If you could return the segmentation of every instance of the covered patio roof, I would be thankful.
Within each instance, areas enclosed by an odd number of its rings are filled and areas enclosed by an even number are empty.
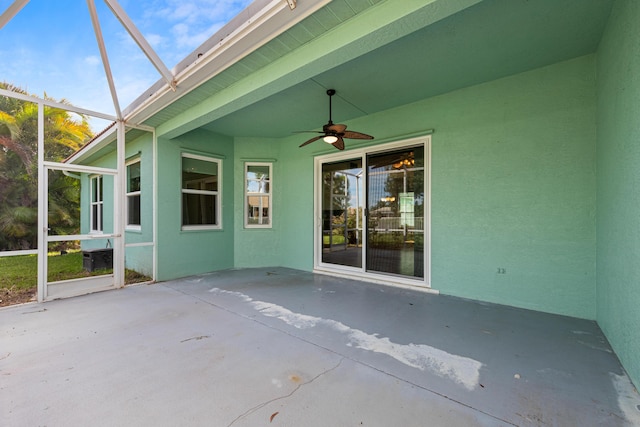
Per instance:
[[[326,116],[325,89],[337,89],[335,112],[339,110],[340,120],[345,121],[459,89],[585,55],[596,51],[611,9],[612,1],[575,0],[557,1],[447,0],[415,3],[344,0],[333,0],[321,9],[221,72],[209,74],[198,86],[198,90],[187,93],[177,101],[144,118],[144,123],[158,128],[159,135],[172,138],[201,126],[217,133],[233,136],[278,137],[290,136],[293,129],[316,129]],[[302,56],[295,53],[302,46],[315,46]],[[250,78],[259,71],[260,79]]]
[[[278,7],[276,13],[272,2],[256,1],[244,12],[215,34],[174,68],[175,88],[161,78],[123,111],[126,121],[156,128],[158,137],[171,139],[201,127],[219,134],[238,137],[285,138],[296,130],[317,129],[326,119],[326,89],[337,89],[333,107],[339,121],[343,122],[456,90],[596,52],[607,21],[613,0],[538,0],[534,2],[493,0],[436,0],[418,3],[353,0],[335,0],[320,3],[300,0],[293,9]],[[86,151],[94,152],[98,144],[80,152],[72,161],[84,160]]]
[[[211,425],[220,426],[265,425],[422,425],[440,426],[496,425],[638,425],[637,395],[596,322],[352,281],[281,268],[223,271],[159,284],[128,287],[121,290],[47,303],[22,305],[0,310],[0,334],[3,343],[0,365],[2,379],[0,416],[7,425]]]

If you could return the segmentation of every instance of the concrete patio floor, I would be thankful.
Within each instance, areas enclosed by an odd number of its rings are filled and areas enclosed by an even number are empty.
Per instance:
[[[142,285],[63,300],[0,309],[0,418],[2,426],[182,426],[189,425],[226,426],[498,426],[506,425],[543,426],[640,425],[640,399],[596,323],[589,321],[278,268],[224,271],[151,285]]]

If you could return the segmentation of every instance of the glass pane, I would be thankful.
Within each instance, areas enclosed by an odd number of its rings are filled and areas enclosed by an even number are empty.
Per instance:
[[[99,206],[101,205],[93,204],[92,207],[92,224],[91,229],[92,231],[96,231],[100,230],[99,225]]]
[[[182,157],[182,189],[190,189],[214,191],[218,191],[218,178],[217,180],[218,167],[217,162]]]
[[[140,161],[135,163],[131,164],[127,167],[128,179],[127,192],[135,192],[140,191]]]
[[[270,186],[268,181],[264,180],[247,180],[247,192],[252,193],[259,193],[268,194],[270,190]]]
[[[247,223],[250,225],[267,225],[270,223],[269,216],[269,196],[248,196],[247,201],[248,206],[247,219]]]
[[[354,159],[350,160],[324,164],[322,165],[322,262],[355,267],[362,267],[362,220],[363,202],[362,198],[363,172],[361,159]]]
[[[95,177],[91,179],[91,183],[92,197],[91,201],[93,202],[97,202],[98,200],[98,179],[99,178]]]
[[[127,196],[128,205],[127,212],[128,216],[127,225],[139,225],[141,224],[140,220],[141,216],[140,211],[140,199],[141,199],[140,195]]]
[[[261,220],[263,225],[269,225],[270,223],[269,208],[262,208],[262,216]]]
[[[183,194],[183,204],[182,225],[217,225],[217,220],[215,215],[216,195],[187,194]]]
[[[247,166],[247,192],[254,193],[269,193],[269,178],[270,180],[269,172],[270,166],[251,166]]]
[[[269,179],[269,171],[270,167],[267,165],[248,165],[247,168],[247,177],[250,179],[259,179],[264,178]]]
[[[217,175],[217,162],[210,160],[196,159],[188,157],[183,157],[182,159],[183,171],[186,172],[202,174],[209,175]]]
[[[413,277],[424,277],[424,148],[420,146],[398,151],[368,156],[368,169],[367,266],[367,270]]]

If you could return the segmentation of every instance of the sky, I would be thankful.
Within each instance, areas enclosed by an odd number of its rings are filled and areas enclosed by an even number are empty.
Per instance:
[[[12,20],[0,30],[0,80],[17,86],[38,97],[48,96],[57,100],[64,99],[79,107],[108,114],[116,114],[102,63],[86,0],[31,0]],[[248,5],[252,0],[119,0],[121,6],[168,68],[172,68]],[[96,6],[121,110],[162,77],[102,0],[95,0]],[[0,14],[12,4],[14,0],[0,0]],[[94,131],[99,131],[103,121],[91,120]]]

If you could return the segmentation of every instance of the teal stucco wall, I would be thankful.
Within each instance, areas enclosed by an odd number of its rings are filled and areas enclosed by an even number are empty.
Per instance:
[[[640,20],[640,2],[633,0],[619,0],[615,5],[599,47],[597,72],[598,80],[597,102],[598,174],[597,197],[598,201],[597,248],[597,320],[635,385],[640,386],[640,224],[640,90],[640,32],[637,27]]]
[[[282,232],[282,250],[285,255],[282,260],[284,266],[305,270],[313,269],[313,230],[314,206],[313,202],[314,190],[314,155],[320,153],[334,152],[334,148],[326,148],[327,144],[319,142],[303,148],[297,148],[301,143],[310,137],[304,133],[286,141],[281,154],[282,164],[280,168],[280,172],[286,185],[286,190],[283,195],[283,208],[280,214],[280,220],[284,225]],[[350,129],[359,129],[359,127],[350,125]]]
[[[125,247],[125,263],[126,267],[148,276],[153,277],[153,241],[153,159],[153,137],[151,133],[145,133],[144,135],[126,144],[125,156],[126,160],[140,159],[141,176],[140,187],[141,209],[140,230],[125,229],[125,244],[138,246]]]
[[[349,122],[349,127],[375,135],[374,144],[433,128],[431,215],[432,238],[431,285],[442,293],[595,320],[595,56],[589,55],[576,59],[453,92]],[[321,143],[298,150],[298,136],[286,140],[282,151],[280,172],[287,185],[282,205],[296,208],[279,210],[277,218],[287,226],[282,231],[283,265],[303,269],[312,269],[313,236],[313,155],[327,150]],[[506,274],[498,274],[498,268],[506,269]]]
[[[234,267],[234,151],[232,138],[212,133],[205,130],[195,130],[173,140],[159,139],[157,148],[158,156],[158,270],[158,280],[165,280]],[[184,152],[222,159],[222,228],[213,230],[181,230],[181,155]]]
[[[146,133],[134,140],[127,140],[125,151],[125,159],[139,158],[141,169],[141,225],[139,230],[125,230],[125,244],[153,244],[153,145],[151,133]],[[125,267],[151,277],[153,276],[153,247],[150,245],[125,248]],[[104,208],[104,233],[112,233],[114,229],[113,206],[114,177],[106,174],[103,178]],[[81,184],[81,232],[87,234],[90,230],[90,192],[89,175],[82,173]],[[113,145],[107,149],[109,152],[97,159],[91,160],[91,166],[110,168],[116,168],[116,157]],[[107,244],[105,239],[93,239],[82,242],[82,249],[101,248]]]
[[[432,286],[443,293],[589,319],[595,319],[595,81],[593,56],[587,56],[460,91],[424,102],[420,117],[436,129],[433,139],[432,185]],[[507,274],[497,274],[501,267]]]
[[[235,164],[234,179],[236,184],[234,191],[235,245],[234,264],[235,268],[278,266],[282,264],[282,250],[281,243],[282,229],[287,226],[282,220],[282,211],[288,207],[282,204],[283,193],[289,189],[289,182],[281,179],[280,145],[278,139],[254,138],[236,138],[234,142],[235,154]],[[245,220],[245,199],[244,174],[246,162],[259,162],[272,163],[272,173],[270,186],[272,193],[272,228],[246,228],[244,224]]]

